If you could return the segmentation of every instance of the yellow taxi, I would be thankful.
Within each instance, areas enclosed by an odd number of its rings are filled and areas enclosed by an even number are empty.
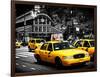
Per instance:
[[[90,61],[90,57],[88,53],[89,52],[87,52],[83,50],[76,49],[71,45],[67,42],[55,41],[51,41],[44,43],[41,47],[36,49],[35,52],[35,54],[34,55],[37,60],[38,63],[41,63],[41,61],[49,62],[55,64],[57,66],[70,66],[76,64],[84,64],[89,62]]]
[[[16,41],[16,48],[20,48],[22,45],[21,46],[22,42],[20,41]]]
[[[38,38],[34,38],[30,40],[29,39],[28,45],[29,51],[34,51],[36,48],[41,46],[45,41],[46,40]]]
[[[77,40],[72,44],[79,49],[85,50],[88,51],[88,52],[92,59],[94,56],[95,51],[94,42],[95,42],[94,39],[79,39],[81,40]]]

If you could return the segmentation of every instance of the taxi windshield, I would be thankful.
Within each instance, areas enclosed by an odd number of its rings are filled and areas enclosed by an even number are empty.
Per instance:
[[[70,49],[75,48],[67,42],[63,42],[61,43],[54,43],[54,50],[61,50],[66,49]]]

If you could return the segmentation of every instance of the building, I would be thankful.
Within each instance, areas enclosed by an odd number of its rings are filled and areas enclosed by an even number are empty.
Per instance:
[[[51,34],[57,33],[61,33],[63,32],[58,29],[59,28],[54,27],[54,22],[52,20],[47,14],[43,13],[39,13],[35,12],[32,10],[16,18],[16,35],[17,39],[21,40],[28,41],[30,37],[37,38],[43,38],[47,40],[50,40]]]

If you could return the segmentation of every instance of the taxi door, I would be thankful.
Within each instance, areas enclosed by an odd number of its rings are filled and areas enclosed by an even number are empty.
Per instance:
[[[43,44],[40,49],[39,54],[40,52],[40,56],[43,61],[46,61],[46,55],[47,57],[46,51],[47,53],[47,48],[48,44]]]
[[[54,58],[53,53],[52,43],[49,43],[47,49],[47,51],[45,51],[46,59],[47,62],[49,62],[53,63]]]

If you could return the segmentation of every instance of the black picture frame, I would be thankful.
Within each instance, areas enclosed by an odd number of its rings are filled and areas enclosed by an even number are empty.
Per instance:
[[[70,4],[64,3],[66,4],[59,3],[55,3],[43,2],[27,1],[20,1],[12,0],[11,3],[11,75],[12,77],[17,76],[21,76],[36,75],[51,74],[67,73],[71,73],[75,72],[73,73],[79,72],[77,73],[82,72],[86,72],[97,71],[97,6],[95,5],[96,6],[92,5],[86,5],[74,4]],[[34,5],[41,5],[50,6],[52,9],[53,7],[57,9],[58,7],[62,12],[62,8],[75,9],[87,9],[84,11],[89,11],[87,10],[92,9],[93,14],[91,18],[93,18],[93,23],[92,21],[93,27],[94,36],[95,44],[95,52],[94,56],[95,54],[94,59],[95,59],[94,62],[94,67],[92,68],[85,69],[71,70],[67,70],[53,71],[37,72],[29,72],[31,71],[27,72],[22,72],[16,73],[16,45],[15,47],[16,37],[17,37],[16,34],[16,20],[17,16],[19,16],[24,13],[28,12]],[[28,10],[25,10],[26,6]],[[47,10],[50,11],[50,10],[51,9]],[[53,12],[55,10],[54,8]],[[21,9],[23,8],[24,10]],[[48,14],[50,13],[49,11]],[[30,7],[27,7],[28,6]]]

